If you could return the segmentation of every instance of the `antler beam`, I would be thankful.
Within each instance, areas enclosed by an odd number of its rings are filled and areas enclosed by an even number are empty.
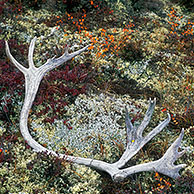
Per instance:
[[[45,73],[57,67],[76,56],[87,50],[90,45],[70,54],[67,48],[62,57],[49,59],[45,64],[38,68],[35,67],[33,60],[33,54],[36,40],[36,36],[30,43],[28,58],[29,64],[29,68],[26,68],[16,61],[16,59],[11,55],[8,43],[6,41],[6,51],[7,55],[13,64],[24,74],[25,78],[25,97],[23,106],[20,115],[20,130],[23,137],[30,146],[37,152],[45,152],[72,162],[79,164],[88,166],[106,172],[111,176],[114,181],[121,181],[130,175],[134,173],[145,171],[156,171],[166,175],[172,178],[176,178],[180,176],[178,172],[181,168],[185,167],[185,164],[175,165],[173,164],[177,158],[178,158],[186,151],[178,152],[179,147],[184,134],[184,129],[181,133],[177,139],[169,148],[162,158],[158,160],[126,168],[123,168],[131,158],[149,141],[156,135],[165,127],[167,126],[170,121],[170,116],[168,113],[168,117],[144,137],[142,135],[143,131],[149,123],[155,107],[156,103],[156,99],[150,100],[148,109],[142,122],[140,126],[136,129],[131,123],[127,109],[126,110],[126,114],[127,142],[127,146],[125,151],[121,157],[118,161],[112,164],[107,163],[103,161],[86,158],[76,157],[62,154],[58,154],[52,150],[47,149],[34,140],[30,134],[28,128],[28,120],[29,112],[31,108],[37,92],[41,81]]]

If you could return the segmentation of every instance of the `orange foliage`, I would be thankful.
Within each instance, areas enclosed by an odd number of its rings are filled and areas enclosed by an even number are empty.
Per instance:
[[[155,180],[159,183],[157,183],[155,189],[153,186],[152,190],[158,192],[163,192],[165,190],[166,191],[170,189],[171,185],[171,182],[170,184],[169,179],[166,180],[161,177],[160,176],[158,172],[155,172],[155,177],[154,175]]]
[[[169,15],[168,13],[168,15],[170,19],[171,20],[167,22],[171,25],[171,32],[169,33],[173,34],[177,34],[177,28],[175,27],[178,27],[180,22],[182,21],[180,20],[184,17],[182,16],[179,17],[175,10],[172,7]],[[192,25],[194,25],[194,22],[192,22],[189,20],[188,20],[186,25],[185,26],[186,30],[180,34],[185,35],[186,35],[186,36],[190,34],[191,35],[193,35],[193,30]]]
[[[105,53],[109,52],[113,54],[116,53],[126,45],[126,41],[128,41],[132,38],[128,36],[134,31],[129,29],[135,25],[130,22],[127,24],[125,26],[123,30],[123,34],[121,37],[118,32],[118,35],[113,35],[112,32],[108,32],[106,29],[102,29],[100,30],[100,34],[95,36],[91,33],[88,32],[87,29],[84,24],[86,16],[87,16],[86,12],[83,8],[83,15],[79,18],[73,17],[72,14],[66,12],[67,18],[67,19],[71,21],[74,26],[76,26],[78,32],[81,33],[84,29],[85,33],[84,36],[89,38],[91,43],[92,43],[92,46],[89,47],[89,50],[94,49],[94,45],[95,43],[95,48],[97,48],[97,52],[96,56],[97,58],[102,57],[104,58],[106,55]],[[61,23],[62,25],[63,21],[59,16],[56,16],[58,20],[56,23],[58,29],[60,25]],[[91,5],[96,8],[99,6],[94,4],[94,1],[89,1]],[[113,33],[117,33],[117,29],[115,27],[113,30]],[[108,14],[112,14],[114,10],[110,10]],[[66,36],[67,36],[67,34],[63,35]],[[80,42],[82,42],[81,39]]]

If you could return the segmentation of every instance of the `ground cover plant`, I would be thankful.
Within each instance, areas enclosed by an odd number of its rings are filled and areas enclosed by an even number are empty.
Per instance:
[[[193,169],[193,137],[194,133],[193,114],[193,16],[184,7],[163,1],[156,5],[156,1],[148,1],[152,6],[144,9],[143,1],[55,1],[56,7],[61,4],[60,9],[50,10],[48,1],[36,1],[30,5],[24,1],[13,1],[3,0],[0,5],[0,41],[1,62],[0,67],[0,96],[1,103],[0,114],[1,122],[0,133],[1,137],[0,154],[1,193],[13,192],[43,193],[47,191],[51,193],[156,193],[192,193]],[[83,166],[79,167],[56,159],[33,153],[19,133],[19,113],[22,105],[24,90],[24,77],[11,63],[5,54],[5,47],[4,40],[8,40],[13,55],[27,67],[27,49],[31,40],[34,36],[38,36],[34,60],[38,67],[53,55],[60,56],[69,44],[73,51],[92,42],[89,53],[76,57],[64,68],[59,68],[45,77],[29,119],[31,127],[37,129],[31,132],[36,139],[46,147],[50,147],[71,155],[92,156],[98,159],[103,158],[111,162],[116,161],[121,155],[124,150],[125,142],[120,141],[120,137],[125,130],[124,121],[124,107],[120,104],[127,104],[131,111],[132,121],[137,125],[142,118],[142,114],[145,110],[145,99],[152,97],[157,97],[156,112],[148,130],[160,120],[164,119],[167,111],[171,113],[171,124],[137,154],[129,165],[146,162],[163,155],[169,146],[176,138],[184,126],[185,134],[182,148],[188,147],[188,152],[177,163],[187,163],[187,166],[178,180],[173,180],[156,172],[152,173],[147,172],[136,174],[120,184],[115,184],[104,174],[100,175],[96,172]],[[84,134],[82,139],[76,139],[74,143],[68,140],[68,135],[72,136],[77,134],[75,129],[80,130],[79,125],[86,129],[90,126],[89,134]],[[106,135],[110,119],[116,120],[111,129],[118,132],[112,139]],[[48,9],[42,9],[47,3]],[[92,119],[88,120],[89,111]],[[81,147],[76,147],[78,141]],[[91,121],[95,116],[96,120]],[[111,99],[115,99],[115,104]]]

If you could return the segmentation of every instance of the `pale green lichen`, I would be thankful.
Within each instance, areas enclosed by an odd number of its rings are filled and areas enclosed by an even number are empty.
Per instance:
[[[89,168],[82,166],[77,166],[77,171],[76,171],[81,178],[82,178],[80,182],[79,183],[74,185],[70,187],[69,191],[73,194],[82,193],[86,194],[93,193],[100,193],[99,189],[90,186],[97,184],[97,186],[100,182],[98,181],[100,177],[100,175],[96,172],[92,170]],[[89,179],[88,180],[88,175],[91,178]]]
[[[2,134],[7,130],[5,128],[1,127],[0,128],[0,136],[4,135]]]
[[[46,173],[45,169],[48,169],[51,163],[47,163],[50,161],[45,161],[41,159],[41,163],[38,162],[37,154],[30,150],[26,150],[24,145],[20,143],[16,143],[14,147],[11,151],[15,154],[15,161],[12,163],[4,162],[6,163],[1,164],[0,173],[1,176],[4,177],[4,181],[0,188],[0,193],[5,193],[5,191],[9,191],[11,193],[17,193],[21,192],[32,193],[37,190],[40,190],[49,193],[58,194],[61,189],[57,185],[61,178],[62,177],[65,179],[60,181],[71,183],[66,185],[63,190],[66,193],[73,192],[74,194],[75,186],[79,191],[83,190],[84,186],[87,186],[88,191],[94,191],[94,193],[99,193],[99,186],[101,182],[99,178],[100,175],[96,172],[86,167],[74,165],[72,168],[68,163],[64,164],[65,165],[64,172],[60,172],[60,176],[59,178],[55,177],[56,182],[54,187],[47,188],[48,181],[46,178],[45,173]],[[27,167],[28,165],[34,161],[35,161],[31,171]],[[51,180],[53,179],[51,176]],[[73,171],[72,170],[73,167]]]
[[[48,148],[54,148],[57,150],[61,150],[60,147],[66,147],[70,150],[74,150],[74,153],[79,152],[76,154],[93,153],[95,149],[95,146],[99,153],[99,144],[98,142],[102,140],[104,143],[105,149],[114,143],[113,142],[118,140],[125,145],[126,138],[125,125],[125,105],[129,110],[129,111],[132,116],[136,114],[141,112],[141,108],[137,108],[137,105],[131,103],[131,98],[128,96],[118,96],[114,95],[110,96],[103,94],[97,95],[92,94],[90,95],[79,95],[76,100],[74,104],[64,107],[67,111],[64,116],[68,118],[68,122],[72,128],[71,131],[62,121],[55,121],[53,125],[48,124],[44,125],[34,118],[31,124],[32,127],[35,132],[35,136],[39,137],[39,141],[42,143],[47,144]],[[145,102],[139,102],[139,106],[141,104],[145,107]]]

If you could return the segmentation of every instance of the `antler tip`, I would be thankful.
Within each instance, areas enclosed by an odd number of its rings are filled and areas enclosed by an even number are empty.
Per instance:
[[[171,117],[171,116],[169,112],[167,112],[167,115],[170,123]]]
[[[5,42],[6,49],[9,47],[8,42],[6,39]]]
[[[150,97],[149,99],[149,103],[154,104],[156,104],[156,97],[154,97],[153,101]]]
[[[181,141],[184,135],[184,129],[183,127],[179,137],[180,138],[180,142]]]
[[[31,40],[31,44],[35,42],[36,42],[37,38],[36,36]]]

